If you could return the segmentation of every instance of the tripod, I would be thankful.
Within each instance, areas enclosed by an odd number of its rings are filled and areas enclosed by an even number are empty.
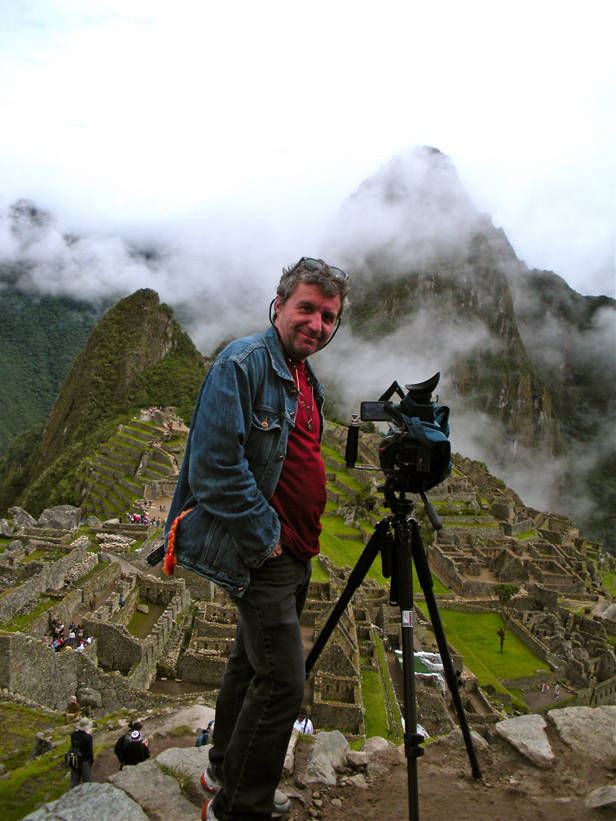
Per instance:
[[[384,577],[390,578],[390,604],[399,606],[401,615],[403,671],[404,715],[405,723],[404,742],[407,770],[409,805],[409,818],[413,821],[419,820],[417,760],[424,752],[420,745],[424,737],[417,733],[416,700],[413,637],[413,597],[412,564],[414,560],[419,582],[423,591],[444,669],[444,675],[455,709],[463,736],[474,779],[482,778],[459,692],[457,677],[454,669],[433,590],[433,583],[418,523],[412,516],[414,503],[406,499],[404,491],[395,490],[392,476],[385,483],[385,503],[393,513],[379,522],[350,575],[346,586],[327,621],[316,640],[306,660],[306,673],[307,677],[350,600],[366,575],[376,557],[380,552]],[[430,519],[437,530],[441,527],[438,518],[422,493]]]

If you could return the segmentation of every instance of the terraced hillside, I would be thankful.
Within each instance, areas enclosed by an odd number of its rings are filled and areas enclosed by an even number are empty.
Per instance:
[[[83,495],[82,507],[86,515],[93,514],[103,519],[121,517],[132,509],[137,502],[144,498],[146,485],[163,480],[174,480],[177,473],[177,460],[171,448],[178,438],[173,439],[165,426],[152,421],[134,420],[122,426],[99,448],[89,460],[79,476]]]

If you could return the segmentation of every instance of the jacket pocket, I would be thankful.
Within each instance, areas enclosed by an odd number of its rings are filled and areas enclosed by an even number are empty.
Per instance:
[[[258,473],[257,467],[265,464],[275,459],[280,444],[282,433],[282,420],[280,412],[266,407],[253,409],[251,417],[251,424],[245,448],[245,454],[254,473]]]

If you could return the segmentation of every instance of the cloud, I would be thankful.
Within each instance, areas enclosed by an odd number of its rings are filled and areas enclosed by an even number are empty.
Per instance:
[[[485,221],[473,204],[461,183],[451,160],[435,148],[422,145],[393,158],[362,184],[343,204],[330,232],[332,247],[368,276],[370,272],[363,262],[367,257],[380,257],[388,260],[388,275],[408,274],[409,264],[416,270],[438,263],[467,249],[472,236]]]
[[[267,308],[275,293],[282,269],[298,259],[298,248],[311,255],[319,254],[319,231],[316,226],[303,225],[297,230],[280,235],[270,216],[249,218],[241,214],[200,214],[181,224],[162,224],[156,234],[137,228],[130,237],[109,233],[75,233],[70,226],[27,201],[21,201],[21,205],[6,208],[0,215],[0,262],[21,263],[14,269],[20,272],[19,286],[27,290],[88,300],[119,298],[141,288],[151,288],[157,291],[162,301],[169,303],[200,349],[208,354],[224,339],[263,328],[268,324]]]

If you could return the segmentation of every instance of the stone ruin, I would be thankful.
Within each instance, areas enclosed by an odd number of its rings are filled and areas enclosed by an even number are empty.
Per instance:
[[[599,545],[581,539],[574,523],[565,516],[549,514],[525,507],[513,492],[504,488],[490,475],[477,470],[471,460],[461,460],[461,470],[467,469],[470,478],[460,477],[447,480],[430,492],[432,501],[452,499],[469,503],[479,497],[484,498],[482,514],[444,517],[445,528],[437,533],[427,551],[431,569],[457,596],[456,607],[461,606],[461,601],[474,601],[488,609],[497,609],[499,605],[494,589],[497,584],[512,583],[520,588],[520,594],[511,601],[507,611],[508,627],[543,659],[556,675],[583,689],[594,683],[594,696],[598,703],[610,703],[616,683],[616,657],[613,646],[616,635],[616,621],[603,611],[600,615],[577,615],[571,608],[590,609],[600,598],[595,562],[599,554]],[[569,608],[558,604],[559,596],[569,601]]]

